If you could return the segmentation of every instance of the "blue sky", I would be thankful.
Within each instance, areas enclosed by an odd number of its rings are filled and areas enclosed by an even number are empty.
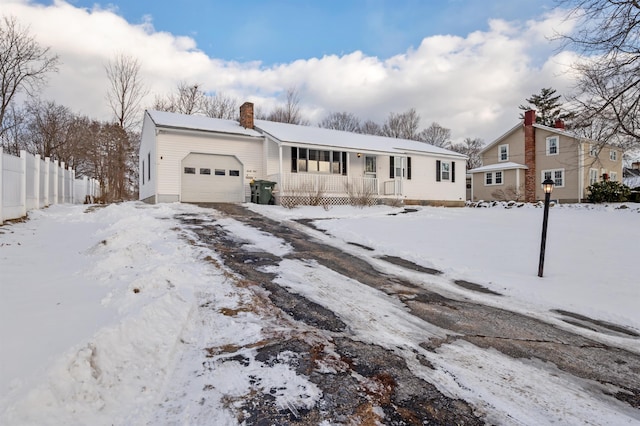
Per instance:
[[[39,97],[57,102],[91,118],[110,119],[111,112],[105,100],[109,85],[104,66],[119,53],[139,60],[141,76],[148,91],[143,107],[152,107],[155,98],[172,94],[179,83],[196,84],[206,91],[253,103],[264,114],[281,104],[288,88],[298,89],[303,116],[314,125],[333,112],[350,112],[364,120],[383,123],[390,113],[402,113],[413,107],[421,118],[421,129],[435,122],[451,130],[454,143],[476,136],[490,142],[519,122],[519,105],[543,87],[553,87],[560,95],[568,95],[574,84],[569,69],[576,56],[550,41],[552,34],[572,30],[564,12],[554,7],[556,0],[431,0],[342,0],[306,1],[119,0],[100,2],[89,0],[0,0],[0,13],[14,15],[45,46],[62,59],[58,73],[51,74]]]
[[[224,1],[206,0],[130,0],[110,1],[70,0],[72,5],[92,9],[95,5],[113,9],[130,23],[135,24],[143,22],[149,18],[157,31],[167,31],[175,35],[186,35],[195,39],[199,48],[210,56],[230,61],[260,61],[266,65],[334,54],[339,55],[359,50],[367,55],[386,58],[418,46],[424,37],[436,34],[466,35],[477,30],[487,30],[489,19],[522,20],[529,19],[553,7],[553,0],[526,1],[522,0],[321,0],[312,1],[292,0],[228,0]],[[43,4],[51,4],[51,1],[37,1]]]

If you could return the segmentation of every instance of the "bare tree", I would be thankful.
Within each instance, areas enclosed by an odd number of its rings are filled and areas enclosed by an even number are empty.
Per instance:
[[[204,114],[209,117],[223,119],[236,119],[238,115],[237,100],[229,96],[217,93],[213,95],[206,95],[203,100],[203,106]]]
[[[413,140],[418,140],[418,127],[419,129],[420,118],[415,109],[412,108],[403,113],[390,113],[381,130],[382,135],[389,137]]]
[[[325,117],[319,124],[319,127],[337,130],[340,130],[357,133],[360,133],[360,119],[352,113],[344,112],[332,112]]]
[[[4,147],[4,152],[15,156],[19,156],[21,150],[26,149],[28,140],[27,133],[28,118],[25,109],[16,107],[15,103],[11,103],[4,116],[4,127],[5,131],[0,139],[0,146]]]
[[[67,141],[67,134],[70,123],[72,119],[72,114],[69,108],[51,101],[43,102],[35,99],[27,104],[28,120],[28,141],[27,150],[32,153],[58,160],[67,162],[68,160],[64,154],[66,150],[65,145]]]
[[[206,98],[206,94],[201,88],[200,83],[189,84],[185,82],[179,82],[176,89],[176,92],[165,97],[156,97],[154,105],[155,110],[173,112],[190,115],[199,114],[205,114],[207,109]]]
[[[286,90],[286,102],[284,106],[279,106],[266,116],[266,120],[292,124],[308,125],[309,121],[303,118],[300,109],[300,96],[297,88],[292,87]]]
[[[116,121],[123,128],[129,130],[138,124],[140,120],[140,116],[141,102],[146,95],[147,91],[140,77],[140,62],[135,58],[123,54],[119,54],[105,66],[110,85],[107,95],[107,99]]]
[[[20,26],[15,17],[3,16],[0,20],[0,75],[1,79],[0,92],[1,99],[0,108],[0,137],[5,131],[5,115],[13,98],[23,90],[31,94],[45,83],[47,73],[56,71],[59,60],[58,56],[50,54],[48,47],[42,47],[30,34],[28,30]]]
[[[382,130],[381,126],[377,123],[371,120],[365,120],[360,127],[360,133],[364,134],[375,135],[380,135],[382,134]]]
[[[482,150],[484,143],[482,139],[478,138],[472,138],[466,137],[462,144],[452,144],[450,149],[468,156],[469,158],[467,162],[467,170],[482,166],[482,162],[480,152]]]
[[[451,146],[451,130],[442,126],[435,122],[433,122],[429,127],[420,132],[419,139],[420,140],[438,147],[446,148]]]
[[[577,85],[578,91],[570,98],[579,105],[579,115],[583,121],[583,127],[593,120],[599,119],[612,122],[608,132],[610,136],[620,133],[631,138],[636,146],[640,146],[640,5],[637,0],[560,0],[560,4],[570,8],[568,18],[576,21],[575,32],[558,36],[566,42],[566,46],[576,48],[583,56],[582,60],[576,62],[575,68],[581,76]]]

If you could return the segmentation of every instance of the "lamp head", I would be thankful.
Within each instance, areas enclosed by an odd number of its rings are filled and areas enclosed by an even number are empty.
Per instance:
[[[554,185],[554,181],[550,179],[547,179],[542,183],[545,194],[550,194],[553,190]]]

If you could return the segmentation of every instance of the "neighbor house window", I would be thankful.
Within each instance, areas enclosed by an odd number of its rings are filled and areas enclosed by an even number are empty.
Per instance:
[[[589,184],[591,185],[598,182],[598,169],[590,169],[589,174]]]
[[[224,176],[226,175],[226,171],[223,169],[215,169],[214,174],[217,176]]]
[[[455,162],[451,162],[436,160],[436,181],[448,181],[455,182]]]
[[[202,175],[211,175],[211,169],[209,168],[200,168],[199,173]]]
[[[610,153],[610,160],[613,161],[617,161],[617,151],[615,150],[611,150]]]
[[[617,173],[615,172],[610,172],[609,177],[611,181],[617,181]]]
[[[240,171],[238,170],[229,170],[229,176],[233,176],[236,177],[240,176]]]
[[[494,185],[502,185],[503,183],[503,171],[497,171],[493,172],[486,172],[485,175],[485,186]]]
[[[564,173],[564,169],[556,169],[552,170],[543,170],[541,177],[541,182],[547,179],[550,179],[554,181],[554,187],[559,188],[564,187],[564,180],[565,182]]]
[[[546,138],[546,155],[557,155],[559,152],[559,143],[557,135],[552,137],[550,137]]]
[[[184,174],[196,174],[196,168],[194,167],[185,167],[184,170]]]
[[[509,157],[508,150],[509,150],[509,146],[505,144],[506,145],[501,145],[498,147],[499,155],[499,161],[508,161]]]
[[[597,150],[597,146],[593,144],[590,144],[589,147],[589,156],[594,157],[596,157],[598,152]]]

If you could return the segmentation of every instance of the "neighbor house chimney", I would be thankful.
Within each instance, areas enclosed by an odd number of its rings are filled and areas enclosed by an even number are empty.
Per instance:
[[[240,118],[239,122],[242,127],[252,129],[254,128],[254,107],[253,103],[249,102],[244,102],[240,107]]]
[[[536,114],[535,110],[527,110],[524,115],[524,135],[525,165],[529,168],[525,170],[525,201],[530,202],[536,202],[536,171],[535,138],[535,129],[533,125],[536,121]]]
[[[554,128],[555,126],[555,128],[564,130],[565,128],[565,124],[563,120],[561,119],[556,119],[555,122]]]

